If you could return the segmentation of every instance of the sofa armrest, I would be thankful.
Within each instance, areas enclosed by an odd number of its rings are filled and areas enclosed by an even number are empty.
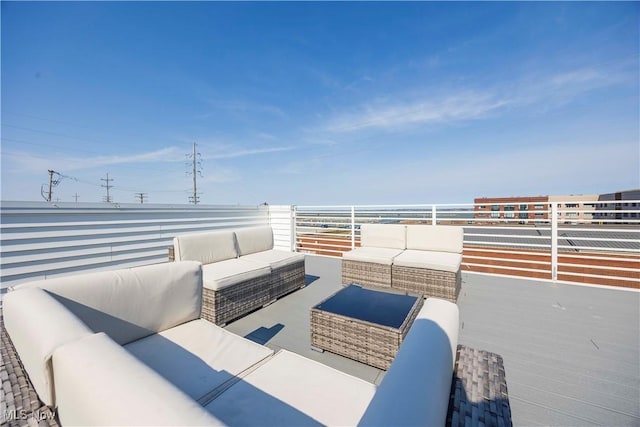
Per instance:
[[[458,337],[459,313],[457,305],[444,300],[428,298],[419,313],[376,393],[359,424],[365,426],[414,426],[418,425],[429,426],[443,426],[446,422]]]
[[[36,288],[27,288],[9,292],[3,299],[3,317],[6,330],[41,401],[49,406],[55,406],[54,379],[51,364],[51,355],[57,347],[93,333],[84,323],[44,290]]]
[[[116,426],[133,425],[140,426],[147,425],[152,426],[222,425],[223,423],[207,412],[196,402],[137,359],[103,333],[98,333],[58,348],[53,354],[53,366],[56,377],[55,387],[58,403],[58,413],[62,425],[111,425]]]

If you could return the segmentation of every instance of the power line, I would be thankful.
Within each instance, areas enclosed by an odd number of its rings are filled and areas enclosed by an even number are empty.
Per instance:
[[[48,191],[45,192],[45,188],[46,184],[42,184],[41,189],[41,194],[44,199],[48,202],[52,202],[53,188],[59,184],[63,177],[61,174],[53,170],[48,170],[49,178],[48,187]],[[54,180],[54,175],[56,175],[60,178]]]
[[[192,174],[193,178],[193,191],[191,196],[189,196],[189,201],[195,205],[199,204],[199,198],[197,188],[197,175],[200,175],[202,178],[201,167],[201,154],[196,151],[196,144],[194,141],[193,146],[193,152],[186,156],[192,160],[186,163],[187,165],[191,166],[192,170],[186,173]]]
[[[104,200],[107,203],[112,203],[112,199],[111,199],[109,191],[113,186],[109,184],[109,182],[114,180],[109,178],[109,174],[107,173],[105,178],[101,178],[101,181],[105,181],[107,183],[101,187],[106,188],[106,196]]]
[[[135,193],[136,198],[139,199],[141,205],[142,204],[143,204],[145,200],[146,197],[147,199],[147,194],[145,193]]]

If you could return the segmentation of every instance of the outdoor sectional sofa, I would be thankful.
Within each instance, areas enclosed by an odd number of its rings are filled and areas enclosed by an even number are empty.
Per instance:
[[[462,259],[463,239],[463,227],[450,226],[383,224],[361,224],[361,246],[343,254],[342,263],[342,283],[352,283],[390,287],[423,294],[426,297],[436,297],[456,302],[461,287],[461,277],[460,268]]]
[[[283,349],[277,352],[229,332],[202,318],[202,264],[187,261],[38,281],[17,286],[3,298],[2,365],[3,396],[10,425],[32,425],[39,419],[50,425],[244,425],[271,426],[332,425],[465,425],[510,425],[510,413],[501,358],[492,354],[457,346],[459,317],[457,305],[441,300],[428,298],[379,387]]]
[[[174,238],[173,255],[176,261],[192,260],[203,263],[204,302],[203,317],[219,325],[223,325],[239,317],[265,305],[286,294],[304,286],[304,254],[272,249],[274,245],[272,228],[268,226],[244,228],[183,235]]]

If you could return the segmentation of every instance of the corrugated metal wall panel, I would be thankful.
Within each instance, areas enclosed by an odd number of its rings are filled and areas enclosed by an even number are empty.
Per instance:
[[[273,205],[269,207],[269,221],[274,233],[274,247],[277,249],[290,251],[294,249],[293,232],[293,210],[291,205]]]
[[[25,281],[79,272],[120,268],[163,262],[167,260],[167,248],[175,235],[212,230],[269,224],[269,210],[267,206],[207,206],[171,205],[122,205],[31,202],[2,202],[0,209],[0,281],[3,288]]]

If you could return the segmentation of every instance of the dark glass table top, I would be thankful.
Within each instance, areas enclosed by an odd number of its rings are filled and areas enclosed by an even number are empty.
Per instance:
[[[358,285],[349,285],[313,308],[340,315],[389,327],[400,328],[416,302],[417,296],[398,294],[364,288]]]

